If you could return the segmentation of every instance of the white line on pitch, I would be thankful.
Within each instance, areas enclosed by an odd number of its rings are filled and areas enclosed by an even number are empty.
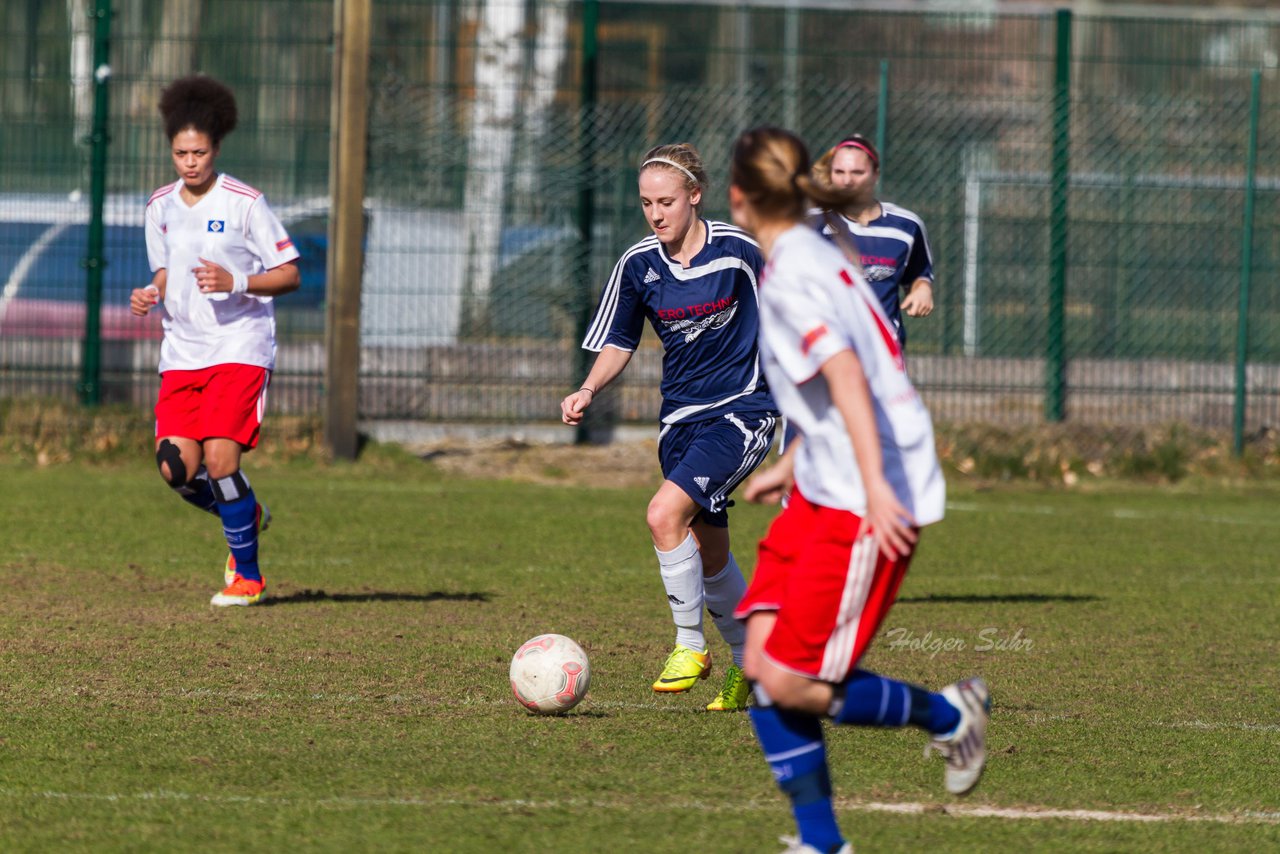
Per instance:
[[[1236,729],[1248,731],[1273,732],[1280,732],[1280,724],[1263,724],[1244,722],[1209,722],[1197,720],[1183,722],[1156,722],[1157,726],[1171,728],[1212,730],[1217,731],[1229,729]]]
[[[300,805],[305,807],[358,808],[381,807],[415,807],[438,808],[444,806],[484,807],[504,809],[578,809],[643,811],[645,807],[634,801],[603,801],[577,798],[558,800],[435,798],[399,798],[248,796],[192,793],[161,790],[146,792],[114,793],[35,791],[0,788],[0,797],[12,799],[32,799],[109,802],[179,801],[220,804],[250,804],[270,806]],[[1096,821],[1129,823],[1198,822],[1225,824],[1280,824],[1280,812],[1260,811],[1243,811],[1235,813],[1153,813],[1036,807],[1011,807],[948,805],[914,802],[897,803],[865,802],[837,799],[837,808],[845,811],[905,814],[942,814],[953,817],[1022,820]],[[717,812],[743,812],[774,808],[776,802],[754,799],[741,802],[699,802],[699,810]]]
[[[1195,522],[1242,526],[1274,526],[1280,521],[1266,516],[1257,518],[1181,512],[1162,512],[1118,508],[1100,514],[1119,520],[1132,521],[1160,521],[1183,520]],[[946,506],[947,511],[998,514],[1044,515],[1048,516],[1059,515],[1059,509],[1050,505],[990,505],[973,502],[957,501],[947,501]]]
[[[1280,812],[1249,811],[1221,814],[1175,813],[1137,813],[1133,812],[1031,807],[1011,808],[971,805],[943,805],[916,803],[837,802],[839,807],[855,811],[919,814],[942,812],[954,817],[995,818],[1018,820],[1055,820],[1147,823],[1184,821],[1229,824],[1257,823],[1280,824]]]

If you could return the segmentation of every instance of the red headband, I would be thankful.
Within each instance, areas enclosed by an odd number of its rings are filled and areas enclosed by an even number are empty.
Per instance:
[[[845,140],[838,144],[835,150],[847,147],[855,147],[867,154],[874,166],[878,169],[879,165],[878,157],[874,150],[867,144],[857,140]]]

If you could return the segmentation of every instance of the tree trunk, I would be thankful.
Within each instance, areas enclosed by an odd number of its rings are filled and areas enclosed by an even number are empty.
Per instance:
[[[522,73],[524,6],[509,0],[488,0],[481,9],[476,48],[475,81],[464,202],[467,266],[460,330],[462,335],[483,335],[489,328],[488,302],[498,255],[516,122],[516,115]]]
[[[161,89],[175,78],[194,72],[198,37],[204,0],[163,0],[161,12],[161,25],[155,41],[152,46],[146,70],[132,88],[128,100],[128,115],[136,117],[150,115],[156,107]]]

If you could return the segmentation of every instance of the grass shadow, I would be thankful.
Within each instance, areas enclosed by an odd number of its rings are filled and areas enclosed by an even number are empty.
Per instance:
[[[359,593],[329,593],[322,589],[315,590],[305,589],[288,595],[263,598],[260,606],[267,606],[310,603],[323,601],[345,603],[390,602],[430,602],[439,601],[490,602],[491,594],[483,592],[454,593],[437,591],[426,593],[410,593],[379,591]]]
[[[1016,594],[992,594],[988,595],[970,594],[957,595],[939,594],[911,597],[904,597],[897,600],[896,604],[925,603],[1006,603],[1083,602],[1100,601],[1101,597],[1088,595],[1022,593]]]

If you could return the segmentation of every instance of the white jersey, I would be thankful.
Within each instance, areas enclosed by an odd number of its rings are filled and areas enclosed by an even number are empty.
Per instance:
[[[940,520],[944,514],[945,484],[937,458],[931,418],[906,374],[900,347],[876,295],[838,250],[811,228],[799,224],[778,237],[761,281],[761,353],[767,380],[782,413],[803,434],[795,462],[795,482],[800,493],[812,503],[865,515],[866,495],[847,430],[824,381],[811,382],[831,357],[851,349],[862,364],[871,392],[882,451],[885,476],[900,501],[922,526]]]
[[[228,270],[252,276],[298,259],[299,255],[283,226],[271,211],[262,193],[225,174],[219,174],[212,189],[193,206],[181,199],[181,179],[153,192],[145,211],[145,235],[151,271],[168,270],[162,317],[164,333],[158,370],[197,370],[215,365],[237,363],[273,369],[276,355],[274,310],[271,297],[225,293],[206,295],[199,291],[193,270],[202,265],[201,258],[214,262]]]

